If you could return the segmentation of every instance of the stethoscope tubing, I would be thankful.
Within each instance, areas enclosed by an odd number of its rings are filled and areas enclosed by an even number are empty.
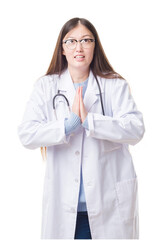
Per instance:
[[[53,108],[55,111],[55,101],[56,97],[61,96],[66,100],[68,108],[69,106],[70,108],[69,102],[65,95],[60,93],[59,94],[59,89],[58,92],[53,98]]]
[[[100,97],[101,106],[103,115],[105,116],[104,108],[103,103],[101,90],[100,85],[96,76],[97,75],[94,75],[99,89]]]

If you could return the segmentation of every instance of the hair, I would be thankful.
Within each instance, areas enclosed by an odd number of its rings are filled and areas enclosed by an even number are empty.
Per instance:
[[[87,20],[88,19],[80,18],[72,18],[64,24],[59,34],[52,58],[48,69],[45,75],[47,75],[58,74],[59,76],[67,69],[68,65],[65,55],[62,54],[63,51],[62,42],[66,34],[74,28],[80,24],[81,24],[87,28],[93,35],[95,39],[95,46],[93,59],[90,65],[90,69],[91,69],[95,77],[98,76],[105,78],[119,78],[124,79],[121,75],[114,71],[114,70],[107,58],[102,46],[100,39],[96,30],[92,23]],[[41,147],[41,152],[44,160],[45,157],[46,159],[46,147]]]

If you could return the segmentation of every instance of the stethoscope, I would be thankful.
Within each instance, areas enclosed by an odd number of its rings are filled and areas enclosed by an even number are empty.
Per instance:
[[[66,96],[65,95],[60,93],[60,91],[59,89],[57,93],[53,98],[53,109],[56,116],[56,111],[55,102],[57,97],[63,97],[65,100],[67,104],[67,106],[70,112],[70,107],[69,102]],[[103,103],[102,99],[102,95],[100,85],[96,76],[95,77],[96,81],[98,86],[100,97],[101,106],[103,115],[105,115]]]

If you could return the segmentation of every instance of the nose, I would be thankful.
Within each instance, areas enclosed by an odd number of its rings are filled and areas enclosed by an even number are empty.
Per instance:
[[[83,49],[82,45],[80,41],[79,40],[76,44],[76,51],[80,51],[80,53]]]

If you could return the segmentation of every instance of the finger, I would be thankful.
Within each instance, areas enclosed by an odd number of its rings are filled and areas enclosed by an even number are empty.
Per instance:
[[[83,89],[82,85],[80,88],[80,100],[82,104],[83,102],[82,93]]]
[[[79,86],[76,91],[75,98],[78,99],[79,97],[79,89],[80,91]]]
[[[81,85],[81,97],[83,101],[82,95],[83,89],[83,88]]]
[[[82,102],[82,98],[81,91],[82,93],[81,88],[80,86],[79,95],[79,100],[80,108],[81,108]],[[79,110],[81,111],[81,109]]]
[[[79,107],[80,109],[79,103],[80,105],[79,91],[80,90],[79,87],[76,91],[75,97],[73,102],[72,111],[73,112],[79,116],[80,116],[80,111]]]
[[[80,90],[78,86],[78,90],[77,88],[76,93],[74,101],[76,101],[79,105],[80,95]]]
[[[80,90],[80,109],[81,121],[84,122],[86,118],[87,114],[87,112],[83,101],[82,94],[83,87],[81,87]]]

